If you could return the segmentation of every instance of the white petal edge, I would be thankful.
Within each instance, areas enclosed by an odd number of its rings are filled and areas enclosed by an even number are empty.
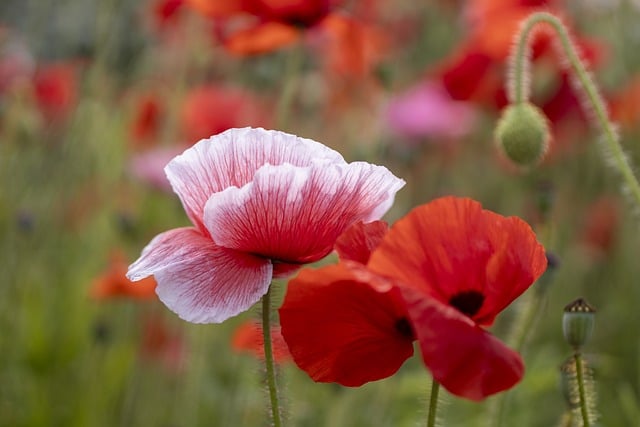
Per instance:
[[[272,277],[273,266],[269,260],[218,246],[193,228],[181,228],[168,231],[157,236],[144,249],[140,258],[130,266],[127,277],[135,281],[153,274],[157,283],[156,292],[163,303],[184,320],[194,323],[220,323],[227,319],[247,310],[261,298],[268,290]]]
[[[231,186],[241,187],[250,182],[258,169],[267,163],[274,164],[290,163],[299,166],[305,166],[317,161],[345,164],[343,157],[336,151],[316,141],[278,131],[259,128],[234,128],[209,138],[201,140],[168,163],[164,170],[174,191],[179,197],[191,221],[203,231],[202,222],[204,206],[210,196]]]

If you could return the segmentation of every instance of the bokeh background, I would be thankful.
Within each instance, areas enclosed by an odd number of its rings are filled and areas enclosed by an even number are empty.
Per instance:
[[[631,161],[640,164],[640,4],[631,0],[393,0],[306,1],[326,8],[320,16],[231,12],[217,0],[1,0],[0,13],[0,426],[259,426],[268,424],[261,362],[250,350],[241,325],[256,318],[257,309],[219,325],[194,325],[181,321],[155,298],[152,281],[133,286],[124,276],[127,266],[156,233],[189,223],[177,197],[172,193],[161,169],[168,160],[199,140],[232,127],[264,126],[315,139],[341,152],[348,161],[363,160],[385,165],[408,182],[385,219],[391,223],[415,206],[445,194],[473,197],[500,214],[521,216],[532,225],[558,265],[500,317],[492,332],[521,349],[528,369],[524,380],[505,396],[501,426],[559,426],[567,407],[559,386],[559,367],[572,352],[561,336],[562,307],[581,295],[598,309],[595,333],[585,350],[595,378],[602,426],[631,426],[640,424],[640,262],[637,208],[624,198],[620,178],[606,162],[593,119],[583,111],[561,54],[555,52],[552,38],[544,34],[534,43],[533,101],[547,113],[554,133],[550,151],[542,164],[528,172],[516,169],[497,153],[492,131],[506,100],[504,89],[508,51],[519,20],[534,10],[551,10],[564,18],[600,85]],[[313,382],[290,361],[280,363],[289,426],[411,426],[424,425],[431,379],[416,356],[393,377],[355,389]],[[497,396],[476,404],[444,396],[439,410],[442,426],[496,426]],[[276,284],[281,298],[287,283]]]

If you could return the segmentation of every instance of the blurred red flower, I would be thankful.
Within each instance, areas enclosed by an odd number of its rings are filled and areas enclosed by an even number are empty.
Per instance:
[[[186,96],[182,104],[181,119],[181,126],[184,139],[190,143],[194,143],[200,140],[233,128],[248,126],[258,127],[266,125],[269,121],[268,114],[255,98],[248,93],[240,89],[219,86],[211,84],[192,88]]]
[[[465,198],[445,197],[416,208],[393,226],[373,252],[366,266],[349,260],[317,270],[304,270],[290,282],[280,314],[283,335],[295,362],[315,380],[355,386],[393,374],[413,352],[412,341],[417,339],[424,363],[435,379],[453,394],[477,401],[513,386],[521,379],[524,369],[520,356],[482,328],[491,325],[498,314],[529,287],[546,269],[546,257],[531,228],[519,218],[506,218],[482,208],[479,203]]]
[[[232,348],[239,352],[248,352],[258,358],[264,359],[264,340],[262,327],[257,323],[252,321],[248,321],[243,323],[234,331],[232,339]],[[280,326],[271,327],[271,337],[274,361],[277,363],[283,363],[292,359],[287,346],[281,334]]]
[[[582,243],[593,259],[603,259],[610,253],[616,243],[617,235],[621,219],[621,212],[618,200],[612,196],[602,196],[597,199],[585,210],[586,216],[582,228],[581,239]]]
[[[640,75],[635,75],[629,82],[612,96],[611,107],[611,114],[613,119],[621,125],[623,129],[637,129],[640,125]]]
[[[34,93],[37,104],[44,118],[49,122],[60,122],[67,118],[76,104],[78,96],[78,92],[76,74],[76,66],[70,63],[56,63],[39,67],[36,72],[33,81]]]
[[[159,315],[155,314],[146,316],[143,321],[142,327],[143,327],[139,353],[141,358],[158,362],[170,373],[180,373],[184,369],[187,352],[186,343],[180,330],[171,327],[166,320]]]
[[[441,63],[436,72],[445,87],[454,99],[475,101],[496,108],[503,108],[507,102],[504,86],[507,61],[516,34],[522,21],[530,14],[539,11],[551,11],[558,16],[565,16],[557,1],[493,0],[474,0],[467,5],[466,20],[470,27],[468,33],[458,49]],[[535,62],[549,55],[554,61],[548,61],[561,77],[567,73],[563,68],[565,60],[553,50],[551,41],[556,37],[551,30],[540,25],[533,34],[532,55]],[[590,65],[599,62],[603,56],[603,47],[574,33],[574,38],[583,57]],[[580,105],[564,100],[568,96],[574,99],[573,90],[569,93],[560,92],[565,86],[559,86],[557,93],[552,91],[546,94],[540,104],[548,102],[558,103],[560,97],[565,104],[576,108]],[[570,22],[565,19],[567,25],[571,27]],[[561,119],[553,117],[552,122]]]
[[[153,277],[149,277],[137,283],[130,281],[126,276],[128,265],[127,259],[122,251],[116,250],[110,255],[108,268],[93,281],[90,292],[90,296],[95,299],[100,300],[115,298],[150,299],[155,299],[155,294],[156,282]]]
[[[140,95],[136,101],[135,110],[133,114],[133,118],[130,129],[130,136],[133,143],[134,147],[139,148],[152,146],[157,144],[161,126],[164,118],[164,108],[158,96],[151,93]]]

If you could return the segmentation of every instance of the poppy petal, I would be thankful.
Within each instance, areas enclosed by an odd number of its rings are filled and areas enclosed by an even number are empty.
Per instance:
[[[266,22],[256,26],[236,32],[227,39],[225,45],[230,52],[239,55],[256,55],[271,52],[294,43],[300,38],[300,31],[292,26],[276,22]]]
[[[524,365],[519,354],[507,347],[499,340],[478,326],[470,319],[456,310],[409,288],[403,288],[402,292],[420,347],[423,360],[435,379],[452,394],[475,401],[481,400],[491,395],[510,388],[520,381],[524,373]]]
[[[346,231],[339,236],[334,246],[341,260],[350,260],[358,262],[364,265],[368,262],[371,252],[378,246],[388,229],[388,224],[384,221],[375,221],[368,223],[358,222],[349,227]]]
[[[257,170],[266,163],[273,165],[288,163],[298,166],[305,166],[314,161],[345,163],[341,155],[337,152],[315,141],[276,131],[265,130],[260,128],[234,128],[199,142],[171,161],[164,169],[174,191],[180,198],[185,209],[193,224],[204,233],[208,233],[202,222],[204,206],[211,195],[231,186],[241,187],[251,181]]]
[[[289,263],[305,263],[317,261],[327,255],[332,249],[336,239],[349,225],[359,220],[366,221],[377,219],[385,213],[391,205],[397,191],[404,185],[404,181],[393,176],[386,168],[362,162],[347,164],[316,162],[310,167],[298,167],[288,164],[276,166],[266,165],[256,172],[253,182],[241,188],[231,187],[211,197],[205,207],[204,222],[212,237],[219,245]]]
[[[202,235],[195,228],[180,228],[167,231],[155,237],[144,249],[139,259],[129,267],[127,276],[132,280],[138,280],[153,274],[157,282],[156,292],[163,303],[183,319],[195,323],[219,323],[248,309],[262,297],[268,289],[272,276],[272,265],[268,260],[215,245],[210,239]]]
[[[528,224],[516,217],[508,217],[497,223],[487,224],[489,231],[493,226],[492,241],[496,251],[486,266],[486,281],[483,291],[485,302],[480,310],[474,318],[477,323],[487,326],[492,324],[496,315],[529,288],[545,271],[547,266],[547,258],[543,246],[537,242],[535,235]],[[486,218],[488,222],[493,220],[489,214]]]
[[[368,265],[375,272],[397,279],[404,285],[418,289],[444,304],[449,304],[452,298],[464,292],[476,292],[482,299],[479,306],[468,315],[481,325],[490,325],[497,314],[522,293],[543,273],[546,267],[546,259],[543,248],[536,240],[535,235],[527,223],[513,216],[508,218],[483,209],[479,203],[468,198],[444,197],[416,208],[393,226],[373,253]]]
[[[491,254],[491,248],[477,223],[482,210],[480,203],[467,198],[442,197],[412,210],[409,214],[395,223],[376,250],[372,254],[368,265],[374,272],[394,278],[406,285],[418,288],[441,302],[446,304],[453,295],[461,290],[469,289],[482,290],[483,275],[477,274],[484,271],[484,267]]]
[[[279,311],[283,336],[297,365],[317,382],[336,382],[346,386],[359,386],[367,382],[385,378],[395,373],[406,359],[413,354],[413,339],[404,306],[397,289],[382,283],[382,279],[370,273],[358,264],[345,262],[316,270],[304,269],[289,284],[283,305]]]

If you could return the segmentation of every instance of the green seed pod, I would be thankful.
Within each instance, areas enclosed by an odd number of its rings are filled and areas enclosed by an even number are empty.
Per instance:
[[[510,105],[504,110],[495,130],[496,143],[505,156],[517,165],[523,167],[531,167],[539,163],[547,152],[551,135],[548,121],[544,114],[539,108],[528,102]]]
[[[594,326],[595,314],[596,310],[592,307],[583,299],[580,298],[569,304],[564,308],[563,323],[563,333],[566,341],[575,349],[579,349],[588,341],[592,334]]]

